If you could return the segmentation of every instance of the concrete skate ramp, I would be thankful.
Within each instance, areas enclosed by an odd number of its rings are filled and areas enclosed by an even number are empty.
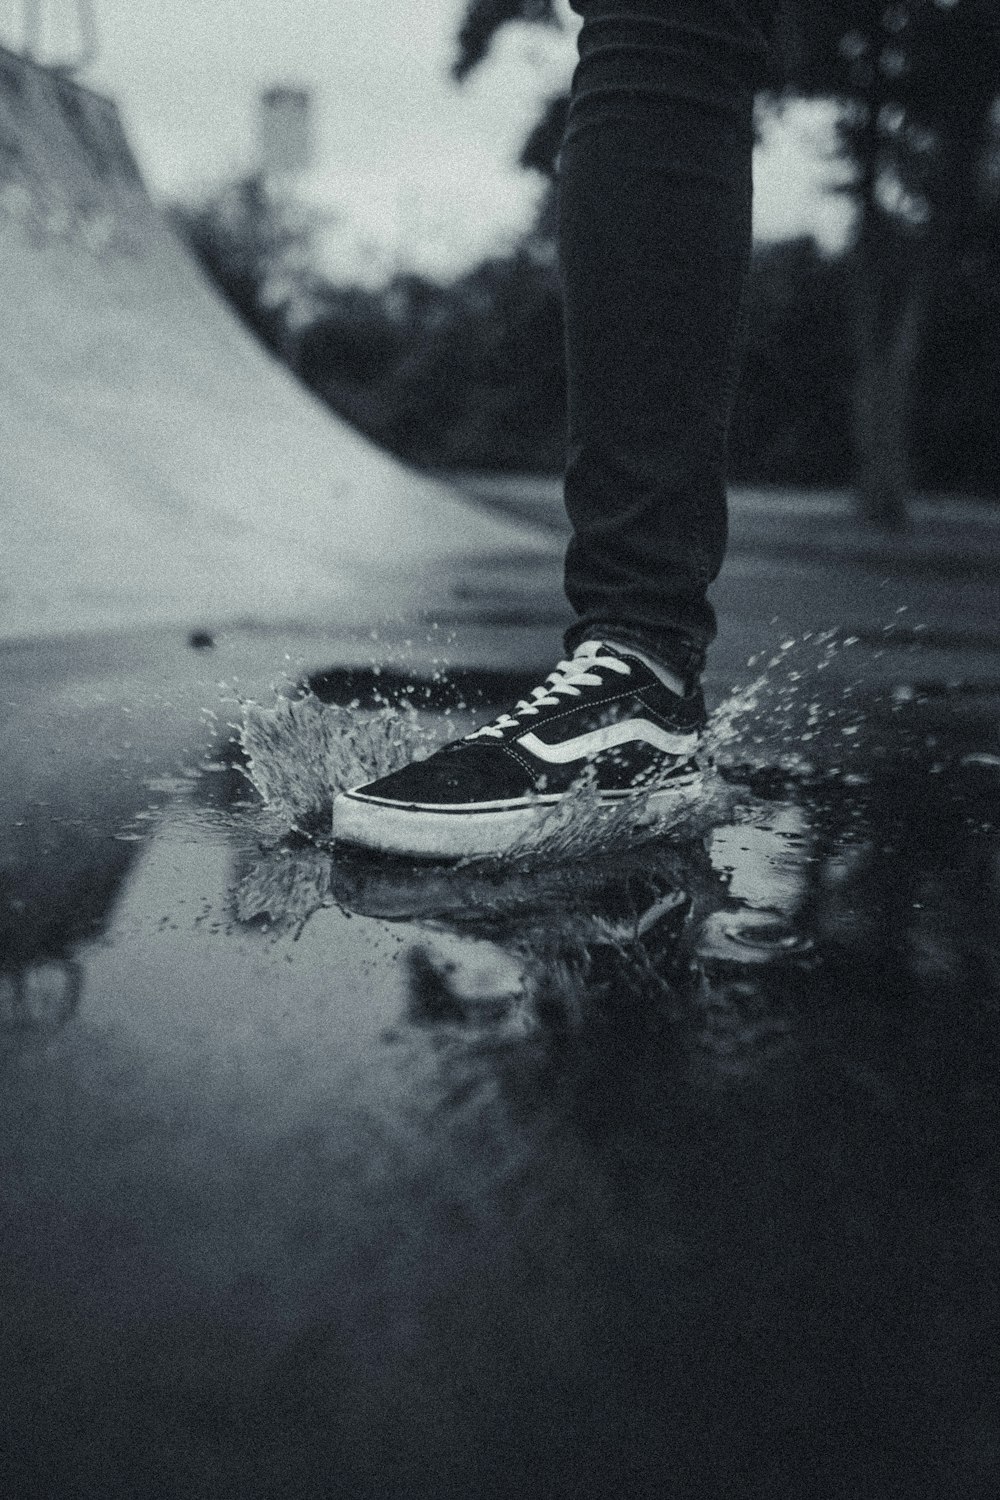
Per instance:
[[[327,412],[253,340],[217,297],[150,203],[113,103],[0,49],[0,521],[0,639],[165,623],[210,627],[229,621],[279,620],[346,625],[425,617],[449,599],[463,570],[488,554],[546,548],[538,535],[497,522],[395,461]]]

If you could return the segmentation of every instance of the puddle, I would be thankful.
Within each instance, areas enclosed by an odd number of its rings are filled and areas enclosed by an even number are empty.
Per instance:
[[[415,685],[353,672],[323,683],[328,702],[309,691],[266,707],[246,704],[242,728],[223,761],[144,777],[145,803],[105,834],[100,849],[124,845],[104,897],[116,901],[126,872],[166,842],[222,843],[231,850],[233,874],[220,904],[229,925],[297,941],[320,912],[366,918],[405,933],[412,975],[455,1003],[441,1011],[474,1023],[508,996],[526,1030],[553,1013],[553,973],[576,1025],[587,1010],[588,975],[621,969],[620,984],[669,990],[679,1010],[706,974],[743,967],[749,983],[766,984],[765,971],[821,967],[846,946],[870,943],[897,954],[919,948],[923,968],[948,966],[940,917],[958,888],[985,910],[995,883],[996,768],[1000,763],[1000,698],[987,686],[949,696],[917,683],[874,696],[840,680],[825,698],[818,686],[823,665],[854,642],[827,631],[784,643],[755,680],[731,694],[713,714],[707,739],[715,767],[695,805],[665,831],[617,809],[610,823],[586,786],[532,849],[465,867],[375,860],[326,846],[325,835],[333,792],[430,752],[482,713],[495,683],[434,681],[422,698]],[[71,958],[81,930],[99,934],[106,919],[68,920],[61,936],[58,906],[39,925],[37,892],[8,973],[12,995],[26,964]],[[477,981],[490,1003],[473,1003],[461,942],[493,944],[498,975],[513,964],[519,980]],[[983,900],[956,871],[971,861],[979,877]],[[975,940],[995,954],[995,921],[988,921]],[[393,691],[403,691],[402,707],[383,700]]]
[[[846,1493],[984,1493],[992,1421],[977,1380],[995,1253],[1000,932],[999,719],[994,694],[821,692],[790,648],[763,681],[723,704],[712,724],[719,782],[699,821],[580,857],[452,866],[365,859],[288,828],[325,810],[333,784],[452,735],[467,710],[290,703],[253,720],[247,744],[268,807],[236,763],[146,767],[129,795],[78,804],[73,817],[7,832],[0,1026],[9,1296],[22,1390],[39,1389],[67,1432],[127,1437],[122,1493],[150,1492],[180,1450],[219,1494],[322,1494],[331,1466],[361,1500],[412,1492],[412,1475],[450,1476],[441,1493],[620,1494],[622,1444],[632,1456],[631,1493],[663,1494],[663,1475],[698,1474],[691,1494],[809,1494],[818,1463],[834,1465]],[[15,1391],[6,1418],[22,1455],[38,1455],[37,1421]],[[740,1465],[704,1476],[722,1421]],[[290,740],[316,754],[281,770]],[[914,1435],[912,1413],[931,1403],[935,1422]],[[77,1473],[86,1453],[66,1439]]]

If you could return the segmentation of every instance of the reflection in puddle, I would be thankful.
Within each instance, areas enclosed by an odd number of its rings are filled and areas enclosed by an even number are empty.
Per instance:
[[[730,896],[749,907],[781,912],[794,910],[803,893],[809,856],[810,825],[806,809],[797,803],[758,803],[743,808],[745,816],[740,823],[716,828],[711,837],[711,858],[714,867],[726,877]]]
[[[473,867],[420,865],[331,851],[305,837],[284,838],[274,808],[249,803],[246,775],[238,764],[210,765],[195,773],[147,777],[150,801],[123,829],[146,843],[182,839],[227,845],[235,871],[225,921],[300,937],[317,913],[356,915],[395,927],[405,947],[411,994],[410,1021],[435,1019],[471,1032],[511,1024],[515,1035],[585,1029],[596,1015],[628,1007],[645,994],[680,1032],[706,1014],[735,1016],[771,1004],[786,1035],[793,1035],[791,990],[823,966],[844,978],[846,953],[873,948],[907,980],[968,964],[951,914],[958,908],[985,911],[996,883],[995,852],[978,854],[974,881],[957,869],[993,831],[983,813],[995,791],[995,756],[976,718],[968,737],[949,752],[937,717],[926,726],[926,703],[897,695],[849,739],[865,753],[806,770],[800,760],[745,755],[755,737],[735,734],[763,693],[759,684],[718,711],[712,732],[722,768],[717,792],[671,837],[602,850],[601,858],[482,862]],[[249,713],[243,737],[259,787],[308,822],[331,785],[380,770],[417,746],[423,754],[456,730],[455,721],[377,707],[362,715],[308,698]],[[114,868],[109,901],[133,856],[131,845],[111,859],[107,839],[99,857]],[[994,920],[963,943],[980,951],[993,940]],[[779,705],[790,713],[800,684],[792,681]],[[67,948],[47,940],[46,955],[58,964]],[[993,976],[996,959],[979,955],[981,972]],[[313,753],[288,758],[290,738]],[[726,763],[726,746],[740,748],[740,764]]]
[[[896,982],[910,987],[936,970],[954,974],[966,964],[955,952],[957,913],[982,908],[996,888],[995,854],[976,853],[977,837],[993,833],[983,816],[982,780],[994,775],[990,751],[964,751],[950,759],[945,782],[938,738],[918,734],[902,740],[893,755],[877,749],[847,772],[826,768],[813,778],[757,764],[741,786],[738,768],[727,773],[729,819],[692,837],[650,841],[637,849],[606,851],[601,860],[482,865],[471,868],[411,864],[342,853],[332,858],[314,847],[271,849],[242,872],[236,899],[239,914],[299,926],[325,905],[400,926],[410,934],[411,1018],[493,1034],[502,1015],[522,1035],[586,1029],[598,1015],[637,1006],[644,994],[727,1073],[743,1073],[793,1044],[800,1018],[849,987],[856,998],[858,949],[878,948],[882,963],[898,964]],[[996,918],[963,942],[977,949],[981,970],[995,976]],[[475,949],[478,1000],[467,986]],[[972,859],[975,878],[957,874]]]
[[[706,1047],[707,1017],[733,985],[733,969],[762,989],[762,966],[799,962],[812,953],[812,939],[794,926],[808,880],[811,843],[805,811],[795,805],[750,799],[743,805],[752,822],[716,829],[711,837],[652,843],[596,861],[524,868],[508,864],[462,868],[330,854],[309,844],[286,842],[242,860],[233,902],[237,920],[301,932],[311,915],[329,906],[403,929],[410,994],[408,1021],[466,1032],[472,1040],[506,1043],[518,1037],[572,1034],[652,1008],[670,1027],[697,1031],[699,1053]],[[730,1056],[731,1034],[722,1049]]]
[[[699,957],[749,964],[767,962],[794,957],[799,958],[813,950],[814,945],[811,939],[764,912],[744,913],[716,912],[706,919],[697,948]]]
[[[59,1033],[77,1011],[82,991],[83,971],[81,964],[72,959],[42,960],[14,969],[0,969],[0,1057],[33,1045],[42,1045]]]
[[[5,1218],[6,1252],[28,1290],[6,1300],[32,1389],[83,1434],[68,1480],[24,1493],[69,1491],[94,1437],[150,1459],[132,1493],[153,1493],[166,1469],[193,1451],[181,1488],[255,1494],[260,1428],[276,1454],[260,1493],[327,1493],[331,1471],[358,1497],[410,1493],[413,1474],[445,1475],[455,1494],[666,1494],[677,1474],[697,1475],[697,1494],[811,1494],[816,1472],[836,1473],[846,1494],[985,1494],[994,1412],[969,1374],[995,1345],[983,1322],[995,1278],[997,1008],[1000,991],[995,717],[929,723],[910,700],[849,739],[863,749],[806,771],[759,745],[745,767],[724,764],[729,810],[701,832],[559,865],[440,867],[341,856],[275,828],[232,767],[147,791],[161,805],[141,844],[117,844],[104,827],[22,855],[3,908],[12,956],[0,979],[5,1174],[21,1210]],[[17,1391],[7,1419],[24,1452],[48,1437]],[[79,1021],[41,1048],[72,1010],[74,961],[88,970]],[[912,1416],[928,1408],[936,1418],[925,1444]],[[221,1425],[218,1451],[190,1443]]]
[[[450,1024],[462,1027],[502,1027],[505,1034],[526,1033],[531,1023],[522,1002],[525,998],[525,972],[516,958],[494,942],[441,934],[411,947],[407,955],[410,1000],[407,1018],[414,1025]]]
[[[308,845],[283,844],[262,853],[260,857],[253,858],[233,891],[234,916],[242,923],[265,922],[280,930],[287,927],[301,929],[314,913],[334,903],[331,891],[331,862],[328,852]]]

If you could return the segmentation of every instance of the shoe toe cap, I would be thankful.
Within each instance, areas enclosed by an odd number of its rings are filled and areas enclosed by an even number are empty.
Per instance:
[[[415,761],[377,780],[354,789],[352,794],[404,804],[463,805],[483,801],[494,801],[524,796],[529,779],[517,762],[500,747],[464,745],[460,742],[421,761]]]

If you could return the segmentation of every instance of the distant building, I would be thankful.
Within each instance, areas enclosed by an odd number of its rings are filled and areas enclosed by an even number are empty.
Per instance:
[[[260,97],[258,120],[258,150],[260,171],[265,176],[295,175],[304,172],[311,165],[314,143],[312,91],[301,87],[275,86],[263,91]]]
[[[15,50],[20,49],[28,58],[68,74],[89,66],[98,56],[98,35],[93,0],[23,0],[21,11],[21,37],[17,40],[11,39],[10,44]],[[10,29],[5,23],[3,41],[7,41],[6,33]]]

